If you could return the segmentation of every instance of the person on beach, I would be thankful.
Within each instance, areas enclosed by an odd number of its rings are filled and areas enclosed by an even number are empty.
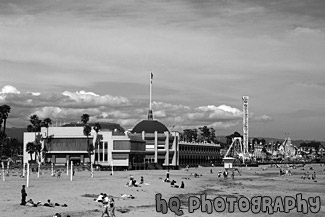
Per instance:
[[[180,187],[178,188],[185,188],[185,185],[183,181],[182,180]]]
[[[60,179],[61,175],[61,171],[59,170],[57,170],[57,179]]]
[[[55,206],[50,200],[49,198],[46,203],[45,202],[43,206],[51,207],[55,207]]]
[[[228,173],[226,170],[223,172],[224,179],[227,179]]]
[[[115,217],[115,205],[114,200],[112,197],[109,201],[108,212],[110,217]]]
[[[140,183],[140,184],[144,184],[144,180],[143,176],[141,176]]]
[[[107,216],[111,216],[109,214],[109,208],[108,210],[109,206],[109,199],[107,195],[105,193],[103,196],[103,206],[102,217],[104,217],[105,213]]]
[[[178,187],[180,186],[176,185],[176,181],[174,180],[173,180],[170,182],[170,186],[174,188],[180,188]]]
[[[170,175],[168,171],[167,170],[166,177],[164,180],[164,182],[168,182],[169,184],[170,181],[169,177],[170,179]]]
[[[97,197],[98,198],[94,200],[97,202],[103,202],[103,199],[104,193],[99,193],[101,194]]]
[[[314,171],[312,175],[312,180],[316,180],[316,172]]]
[[[19,205],[26,205],[26,201],[27,193],[26,192],[25,185],[22,185],[21,193],[22,199],[21,200],[21,204]]]

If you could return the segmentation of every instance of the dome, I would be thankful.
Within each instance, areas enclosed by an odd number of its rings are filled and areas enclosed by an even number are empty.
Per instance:
[[[137,124],[133,129],[131,132],[134,133],[142,133],[143,130],[146,133],[154,133],[156,130],[158,134],[159,133],[169,132],[169,131],[165,125],[156,120],[143,120]]]

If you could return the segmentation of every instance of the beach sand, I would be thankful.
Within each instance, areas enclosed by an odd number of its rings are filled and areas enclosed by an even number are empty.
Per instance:
[[[20,191],[22,185],[26,184],[26,178],[19,177],[20,171],[13,172],[3,183],[1,176],[0,185],[0,217],[14,216],[35,217],[51,217],[56,213],[61,213],[64,217],[68,215],[78,217],[101,216],[102,205],[93,200],[101,193],[105,193],[114,197],[116,210],[115,211],[116,216],[132,217],[149,216],[178,216],[169,209],[166,215],[156,211],[155,195],[160,193],[167,202],[173,195],[180,199],[183,216],[209,216],[213,215],[224,216],[325,216],[325,167],[318,164],[292,169],[292,176],[279,176],[279,169],[265,165],[258,167],[247,167],[239,168],[241,176],[236,172],[233,180],[230,175],[227,179],[217,177],[217,173],[224,169],[220,167],[205,167],[191,168],[187,170],[170,170],[170,178],[180,184],[182,180],[186,184],[184,189],[170,187],[170,183],[163,183],[167,170],[114,171],[113,176],[110,171],[96,171],[91,179],[89,171],[77,171],[72,182],[64,171],[59,179],[50,176],[51,172],[46,169],[38,179],[37,173],[30,173],[30,185],[26,190],[28,195],[26,200],[31,199],[35,202],[46,202],[49,198],[54,203],[67,204],[68,207],[57,206],[52,208],[43,206],[33,207],[20,205],[21,195]],[[294,209],[288,213],[276,212],[270,215],[262,212],[255,214],[250,211],[241,213],[237,207],[232,214],[226,210],[218,213],[214,209],[211,215],[204,212],[199,208],[192,213],[188,213],[188,198],[205,194],[208,199],[234,197],[238,198],[243,197],[250,199],[255,196],[268,196],[272,198],[290,196],[296,197],[299,192],[304,199],[319,196],[321,200],[321,207],[318,213],[312,213],[304,214]],[[126,185],[131,175],[139,182],[142,175],[146,184],[139,187],[127,187]],[[312,174],[315,170],[317,174],[317,183],[310,179],[301,179],[302,175],[307,171]],[[133,195],[134,199],[121,197],[122,194]],[[202,175],[197,178],[190,175],[195,173]],[[211,168],[214,174],[209,174]]]

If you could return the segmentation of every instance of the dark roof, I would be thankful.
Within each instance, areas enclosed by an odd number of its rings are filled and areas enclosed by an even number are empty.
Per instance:
[[[156,120],[143,120],[137,124],[133,129],[131,132],[132,133],[142,133],[143,130],[146,133],[154,133],[156,130],[157,132],[158,133],[163,133],[167,131],[169,132],[169,131],[165,125]]]

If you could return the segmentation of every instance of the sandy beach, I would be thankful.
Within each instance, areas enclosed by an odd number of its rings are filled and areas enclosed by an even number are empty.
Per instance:
[[[61,213],[64,217],[68,215],[81,217],[92,216],[101,216],[102,205],[93,200],[101,193],[105,193],[115,198],[116,216],[178,216],[169,209],[166,214],[157,211],[155,198],[156,194],[161,194],[161,198],[167,201],[172,197],[178,198],[181,203],[180,210],[184,211],[182,216],[206,216],[210,215],[227,216],[307,216],[325,216],[325,167],[315,164],[297,168],[292,170],[292,176],[279,176],[279,169],[268,165],[256,167],[247,167],[239,168],[241,176],[236,172],[233,180],[230,175],[227,179],[217,176],[218,171],[224,170],[220,167],[202,167],[170,171],[170,178],[180,184],[182,180],[186,184],[184,189],[170,187],[169,183],[163,183],[167,170],[161,170],[115,171],[112,176],[110,171],[97,171],[91,179],[89,171],[77,171],[72,182],[64,171],[60,179],[51,176],[51,171],[45,170],[38,179],[37,173],[30,173],[30,185],[26,190],[28,195],[26,200],[31,199],[35,202],[46,202],[49,198],[54,203],[67,204],[67,207],[57,206],[52,208],[43,206],[33,207],[20,205],[21,195],[20,191],[22,185],[26,184],[26,178],[19,177],[20,171],[13,171],[4,183],[1,176],[0,190],[1,194],[0,203],[0,216],[51,217],[56,213]],[[321,206],[318,212],[305,214],[300,212],[295,208],[286,213],[280,211],[270,214],[261,212],[255,215],[251,210],[242,213],[235,205],[235,211],[230,213],[227,209],[221,212],[213,210],[212,214],[202,212],[201,208],[195,209],[193,213],[189,213],[189,197],[204,195],[211,200],[217,197],[228,198],[238,198],[245,197],[250,199],[256,196],[268,196],[273,199],[280,197],[295,196],[300,193],[304,199],[311,197],[315,198],[319,196],[321,200]],[[142,175],[146,184],[139,187],[129,187],[125,186],[131,175],[139,182]],[[317,177],[316,181],[309,179],[300,179],[307,170],[310,174],[316,171]],[[121,197],[123,194],[135,196],[135,199]],[[194,173],[200,174],[198,178],[193,177]],[[209,173],[212,168],[213,174]]]

